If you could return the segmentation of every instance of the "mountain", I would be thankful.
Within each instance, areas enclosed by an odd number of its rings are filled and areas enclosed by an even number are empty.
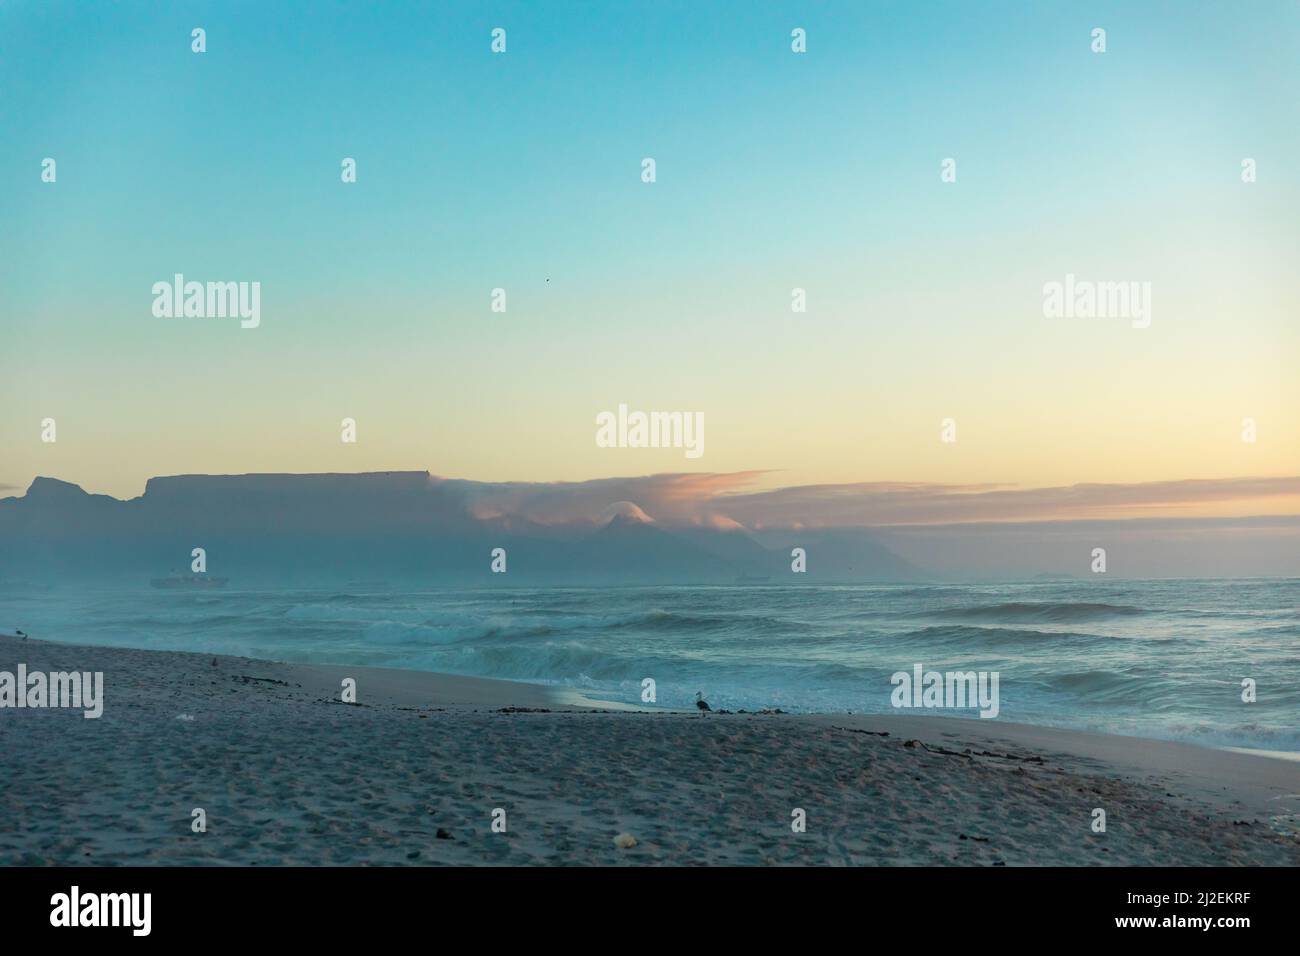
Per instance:
[[[740,527],[665,527],[631,501],[611,501],[598,520],[547,525],[514,514],[477,514],[473,482],[441,480],[424,471],[353,474],[186,475],[150,479],[142,496],[128,500],[89,494],[75,484],[38,477],[23,496],[0,499],[0,578],[59,581],[105,578],[145,581],[174,571],[188,573],[193,548],[205,548],[209,574],[230,578],[232,586],[300,585],[362,579],[434,586],[596,585],[611,584],[729,584],[741,575],[768,575],[775,584],[910,576],[913,569],[859,530],[817,540],[837,541],[835,555],[868,554],[853,567],[830,552],[809,560],[809,575],[791,575],[788,554]],[[498,547],[507,550],[507,573],[491,573],[492,552]]]

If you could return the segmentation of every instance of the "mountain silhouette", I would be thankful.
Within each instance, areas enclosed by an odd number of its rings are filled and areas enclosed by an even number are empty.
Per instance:
[[[350,474],[193,475],[151,478],[142,496],[127,500],[89,494],[73,483],[37,477],[24,495],[0,500],[0,579],[65,581],[89,578],[145,580],[180,569],[188,573],[193,548],[205,549],[208,573],[229,578],[232,586],[276,586],[365,579],[439,586],[662,584],[726,584],[743,575],[771,576],[772,583],[811,583],[818,581],[916,578],[916,571],[861,531],[839,531],[835,554],[860,554],[850,572],[848,560],[818,560],[810,553],[808,575],[791,575],[788,549],[778,550],[742,528],[663,527],[632,502],[613,500],[605,510],[608,520],[547,525],[512,514],[476,515],[472,483],[439,479],[423,471]],[[491,573],[491,555],[497,547],[507,551],[507,573]]]

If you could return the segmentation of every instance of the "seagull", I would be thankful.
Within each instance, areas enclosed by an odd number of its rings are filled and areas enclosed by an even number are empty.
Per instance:
[[[702,691],[697,691],[696,707],[702,712],[707,712],[711,710],[710,706],[703,698]]]

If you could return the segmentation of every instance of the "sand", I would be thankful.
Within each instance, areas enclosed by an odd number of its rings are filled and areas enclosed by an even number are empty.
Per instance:
[[[69,709],[0,709],[0,864],[428,865],[687,864],[736,865],[1295,865],[1300,863],[1300,763],[1241,752],[969,719],[899,716],[713,714],[599,710],[590,701],[527,684],[403,671],[263,662],[208,655],[77,646],[0,637],[0,669],[104,671],[105,713],[95,721]],[[338,700],[344,676],[357,679],[358,704]],[[1093,808],[1106,810],[1106,833],[1092,832]],[[193,809],[206,811],[207,832],[191,831]],[[792,832],[795,809],[806,815],[806,832]],[[504,810],[505,833],[492,830],[497,808]],[[635,847],[614,845],[623,832],[635,838]]]

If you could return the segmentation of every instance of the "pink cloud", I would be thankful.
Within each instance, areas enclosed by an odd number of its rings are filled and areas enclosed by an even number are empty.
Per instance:
[[[1028,521],[1229,514],[1300,513],[1300,477],[1251,477],[1112,484],[1093,483],[1043,488],[1020,488],[1013,485],[886,482],[793,486],[767,490],[751,490],[766,472],[749,471],[732,473],[665,474],[563,483],[503,483],[451,482],[465,495],[470,512],[481,517],[508,515],[544,524],[593,523],[615,501],[635,502],[652,520],[671,525],[764,528],[835,527]]]

